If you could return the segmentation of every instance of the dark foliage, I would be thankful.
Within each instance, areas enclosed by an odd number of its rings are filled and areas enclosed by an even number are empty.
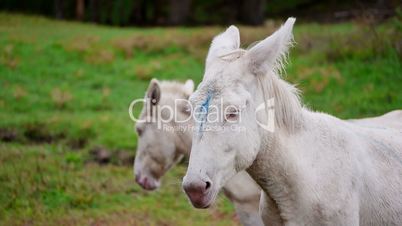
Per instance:
[[[241,23],[251,25],[261,25],[267,17],[271,18],[276,17],[295,16],[302,18],[330,22],[347,20],[369,15],[380,21],[394,15],[396,8],[402,4],[399,0],[369,0],[365,1],[357,0],[331,0],[327,1],[311,0],[290,0],[286,1],[280,0],[112,0],[22,0],[18,1],[12,0],[1,0],[0,5],[0,10],[39,14],[60,19],[76,20],[120,26],[137,25],[149,26],[154,25],[188,25]]]

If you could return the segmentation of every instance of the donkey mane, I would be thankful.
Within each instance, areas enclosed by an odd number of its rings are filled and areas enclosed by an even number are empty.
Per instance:
[[[275,122],[275,127],[282,128],[291,133],[295,131],[299,127],[301,118],[302,106],[300,99],[300,91],[294,86],[281,79],[275,74],[273,73],[269,76],[261,76],[257,75],[257,80],[261,87],[262,92],[265,106],[269,106],[267,101],[271,98],[274,98]],[[266,111],[269,110],[265,107]]]

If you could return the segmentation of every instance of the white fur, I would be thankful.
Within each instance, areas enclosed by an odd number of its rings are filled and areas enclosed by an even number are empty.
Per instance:
[[[157,122],[152,123],[137,123],[136,127],[142,130],[141,136],[139,136],[134,169],[135,174],[141,177],[147,177],[148,182],[159,186],[161,177],[184,156],[188,156],[191,149],[191,145],[192,137],[191,130],[184,132],[173,132],[159,129],[155,126]],[[223,188],[224,193],[232,202],[235,206],[238,215],[242,224],[248,226],[263,226],[262,220],[258,212],[259,208],[259,204],[260,188],[246,172],[242,171],[229,180]],[[191,80],[187,80],[184,84],[176,82],[166,81],[160,81],[153,79],[147,92],[146,96],[150,96],[151,87],[155,84],[160,88],[161,97],[158,103],[159,106],[169,106],[173,108],[175,99],[188,99],[188,97],[193,91],[195,83]],[[184,118],[184,108],[187,107],[182,105],[183,109],[179,109],[176,113],[180,119]],[[145,107],[141,114],[140,118],[145,118],[147,113]],[[191,121],[180,124],[183,126],[191,126]],[[170,122],[170,127],[178,124],[174,122]]]
[[[210,62],[214,62],[219,56],[229,53],[233,50],[239,48],[240,44],[240,37],[238,28],[234,26],[230,26],[226,31],[219,35],[214,38],[212,42],[206,59],[206,62],[207,66]]]
[[[241,120],[237,124],[246,128],[242,131],[209,131],[193,141],[187,173],[183,180],[184,185],[200,179],[211,181],[211,191],[205,199],[212,202],[223,185],[236,173],[246,169],[264,191],[261,201],[261,213],[265,224],[289,225],[402,225],[402,130],[370,125],[363,123],[351,123],[323,113],[317,113],[303,107],[299,100],[297,89],[280,78],[279,74],[292,39],[292,28],[295,20],[291,17],[278,31],[249,50],[240,57],[229,61],[217,58],[208,59],[203,81],[191,98],[194,105],[200,105],[213,89],[212,104],[222,97],[229,104],[233,102],[241,103],[247,106],[241,112]],[[256,107],[271,98],[275,98],[275,129],[273,133],[262,129],[255,121],[267,120],[267,114],[253,114]],[[237,43],[237,35],[233,35],[233,28],[229,35],[221,34],[229,43]],[[218,42],[214,42],[213,56],[220,55]],[[228,55],[227,46],[235,47],[231,44],[226,46],[223,40],[222,55]],[[276,210],[280,217],[272,215]],[[245,50],[232,49],[233,52]],[[221,123],[222,128],[228,126]]]

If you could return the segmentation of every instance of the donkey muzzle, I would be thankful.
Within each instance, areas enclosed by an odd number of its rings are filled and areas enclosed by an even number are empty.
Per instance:
[[[210,204],[211,198],[211,189],[212,183],[208,178],[200,179],[202,178],[192,179],[187,179],[190,177],[186,176],[183,180],[183,188],[185,192],[189,198],[193,206],[197,208],[208,208]]]

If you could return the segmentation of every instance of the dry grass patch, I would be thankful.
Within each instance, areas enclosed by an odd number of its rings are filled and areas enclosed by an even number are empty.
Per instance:
[[[66,107],[67,103],[71,101],[73,98],[72,94],[69,91],[60,89],[61,88],[56,87],[51,91],[51,95],[50,93],[53,102],[57,108],[62,109]]]
[[[22,86],[18,85],[16,85],[13,92],[13,95],[16,100],[18,100],[26,96],[27,96],[27,92]]]
[[[110,63],[114,60],[115,56],[113,52],[111,50],[105,49],[101,49],[97,48],[92,51],[89,52],[85,58],[85,60],[87,63],[94,64],[103,64]]]
[[[14,49],[14,45],[12,44],[7,44],[3,49],[0,54],[0,64],[1,64],[11,69],[15,69],[19,64],[20,62],[19,58],[15,55]]]
[[[162,66],[160,62],[158,61],[153,61],[149,63],[144,65],[136,65],[135,69],[134,70],[134,74],[138,79],[143,80],[149,80],[153,77],[156,72],[162,69]]]
[[[76,37],[71,40],[67,41],[68,42],[63,43],[64,48],[69,51],[87,52],[88,51],[93,48],[93,46],[97,44],[99,41],[99,37],[95,36],[90,36],[86,35],[84,36],[80,36]]]
[[[298,72],[296,81],[299,81],[308,80],[310,85],[309,84],[310,88],[311,89],[316,93],[321,93],[329,84],[331,80],[335,80],[339,86],[340,85],[344,82],[344,81],[341,74],[340,73],[335,67],[331,66],[321,66],[323,67],[301,68]]]
[[[178,48],[187,52],[192,56],[198,59],[204,59],[210,44],[214,36],[225,30],[225,27],[205,27],[205,28],[193,30],[189,32],[185,33],[177,29],[169,29],[168,32],[164,32],[160,34],[136,34],[126,37],[121,37],[113,39],[110,42],[113,47],[124,54],[125,58],[130,58],[135,57],[135,52],[138,51],[152,53],[159,52],[163,52],[167,49],[173,47]],[[262,27],[248,27],[244,26],[240,27],[242,44],[246,47],[254,42],[264,38],[275,29],[274,24],[272,23]]]

